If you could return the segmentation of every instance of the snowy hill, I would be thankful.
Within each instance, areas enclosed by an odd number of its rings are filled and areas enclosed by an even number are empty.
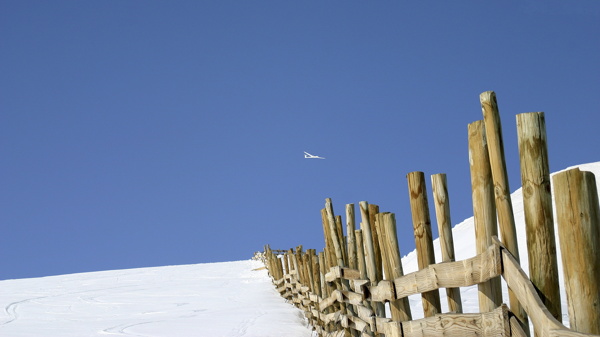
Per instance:
[[[15,337],[36,336],[57,337],[108,336],[230,336],[280,336],[303,337],[312,335],[301,312],[281,298],[275,290],[265,270],[254,270],[262,266],[258,261],[238,261],[233,262],[161,267],[87,273],[28,279],[0,281],[0,308],[5,308],[0,314],[0,336]],[[454,227],[453,231],[457,261],[475,256],[473,218],[469,218]],[[512,196],[523,269],[528,270],[521,190],[519,188]],[[464,312],[478,312],[477,286],[461,288]],[[412,252],[402,259],[405,274],[417,270],[416,253]],[[409,298],[414,319],[422,317],[421,298],[418,294]],[[582,170],[591,171],[600,178],[600,162],[577,166]],[[439,242],[434,242],[437,261],[441,261]],[[563,314],[567,312],[564,289],[561,293],[563,304]],[[441,291],[443,311],[447,311],[445,293]],[[558,260],[560,276],[562,284],[562,266],[559,254]],[[506,289],[504,285],[504,302],[508,302]],[[569,323],[565,315],[563,321]]]
[[[0,307],[5,308],[0,314],[0,336],[11,337],[29,337],[137,336],[183,337],[188,336],[267,336],[278,337],[282,336],[303,337],[311,335],[299,310],[284,301],[275,290],[265,270],[252,270],[262,266],[261,261],[244,261],[110,271],[16,280],[0,281]]]

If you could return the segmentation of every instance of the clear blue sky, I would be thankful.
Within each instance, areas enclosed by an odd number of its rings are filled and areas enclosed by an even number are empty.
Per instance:
[[[466,125],[482,118],[478,94],[488,90],[496,90],[502,119],[511,191],[520,187],[515,114],[543,110],[546,114],[551,171],[600,159],[599,111],[600,73],[600,2],[595,0],[530,2],[416,1],[1,1],[0,9],[0,279],[31,277],[87,271],[248,259],[265,244],[285,249],[299,245],[320,250],[324,247],[320,211],[327,197],[333,198],[335,213],[343,214],[345,204],[365,200],[397,215],[401,254],[414,250],[406,173],[424,170],[429,188],[430,174],[447,173],[453,223],[457,223],[472,215]],[[328,158],[323,160],[303,159],[303,150]]]

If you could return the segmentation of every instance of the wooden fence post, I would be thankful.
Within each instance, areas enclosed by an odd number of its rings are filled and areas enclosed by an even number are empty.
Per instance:
[[[361,228],[354,231],[356,232],[355,233],[357,252],[357,266],[361,276],[361,279],[367,279],[368,277],[366,271],[366,266],[364,248],[363,237]]]
[[[379,244],[378,234],[375,226],[375,222],[376,216],[379,212],[379,206],[374,204],[368,204],[368,211],[371,228],[372,234],[371,232],[373,242],[376,270],[376,277],[377,281],[383,280],[383,275],[382,264],[383,264],[381,252],[381,248]]]
[[[347,236],[348,266],[353,269],[358,269],[357,256],[357,249],[355,235],[355,221],[354,204],[346,204],[346,220]]]
[[[520,114],[516,116],[518,135],[523,200],[529,263],[529,276],[545,306],[557,320],[562,321],[557,262],[551,189],[544,112],[539,112]]]
[[[483,121],[477,121],[468,125],[469,161],[470,165],[472,192],[474,222],[476,241],[476,253],[481,255],[492,243],[492,236],[497,236],[496,208],[494,201],[494,195],[491,170],[488,151],[485,134],[486,135]],[[493,310],[502,303],[501,284],[499,278],[495,278],[483,283],[478,284],[478,291],[479,307],[481,312],[488,312]]]
[[[324,234],[325,244],[326,270],[328,270],[332,267],[336,265],[335,261],[336,259],[335,253],[333,245],[332,232],[329,223],[327,212],[325,208],[321,209],[321,215]]]
[[[324,275],[326,274],[326,268],[325,270],[326,263],[326,259],[325,254],[327,254],[323,251],[321,251],[318,255],[319,267],[319,271],[320,289],[318,294],[321,298],[325,298],[329,296],[328,290],[326,284]]]
[[[330,236],[333,246],[337,262],[336,266],[345,266],[343,257],[341,241],[342,241],[339,236],[339,232],[337,228],[335,218],[333,212],[332,203],[330,198],[326,198],[326,206],[327,218],[329,226]]]
[[[343,251],[344,247],[343,232],[342,233],[341,219],[337,218],[337,222],[333,210],[333,206],[330,198],[326,198],[326,205],[327,219],[328,219],[337,262],[337,266],[346,267]],[[350,291],[349,281],[345,279],[335,281],[336,286],[339,290]],[[346,314],[347,312],[354,315],[354,311],[352,306],[341,301],[340,305],[342,313]],[[350,331],[346,329],[348,333]]]
[[[410,202],[412,217],[414,234],[416,245],[418,264],[420,270],[432,264],[435,264],[435,260],[428,205],[425,181],[423,172],[412,172],[407,175]],[[422,293],[423,308],[425,317],[431,317],[441,312],[439,290],[434,290],[428,292]]]
[[[340,249],[342,253],[342,258],[344,262],[344,266],[346,267],[348,266],[347,247],[346,238],[343,233],[342,218],[340,215],[336,215],[338,216],[335,216],[335,223],[337,234],[338,240],[340,244]]]
[[[361,225],[364,247],[367,276],[371,283],[371,285],[375,285],[379,281],[377,278],[376,263],[374,247],[374,242],[372,236],[373,230],[372,232],[368,207],[368,203],[362,200],[359,204],[361,215]],[[382,302],[373,302],[373,309],[378,317],[385,317],[385,308]]]
[[[380,244],[383,260],[388,262],[384,263],[386,278],[392,281],[397,278],[403,276],[403,271],[398,242],[395,215],[392,213],[379,213],[377,219]],[[408,297],[396,300],[390,302],[390,309],[393,321],[407,321],[412,319]]]
[[[450,205],[448,192],[446,174],[436,174],[431,176],[433,194],[441,248],[442,258],[442,262],[451,262],[455,261],[455,257],[453,239],[451,218],[450,215]],[[462,304],[459,288],[446,288],[448,306],[450,311],[456,313],[462,313]]]
[[[494,185],[495,198],[501,236],[503,242],[509,251],[519,263],[519,254],[513,210],[508,181],[508,177],[504,153],[504,149],[501,124],[496,96],[493,91],[487,91],[480,94],[480,101],[485,124],[487,142]],[[520,321],[525,332],[529,333],[529,326],[526,312],[510,288],[509,291],[510,309]]]
[[[596,181],[593,173],[580,170],[576,168],[556,174],[553,178],[559,236],[568,302],[568,310],[570,322],[570,328],[579,332],[594,334],[600,334],[600,212]]]

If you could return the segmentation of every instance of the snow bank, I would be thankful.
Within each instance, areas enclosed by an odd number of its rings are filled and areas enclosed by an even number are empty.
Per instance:
[[[302,313],[279,296],[265,270],[252,270],[263,265],[258,261],[243,261],[98,272],[28,279],[0,281],[0,307],[5,308],[0,314],[0,336],[15,337],[35,336],[56,337],[108,336],[159,336],[163,337],[202,336],[276,336],[311,337],[311,331],[307,328]]]

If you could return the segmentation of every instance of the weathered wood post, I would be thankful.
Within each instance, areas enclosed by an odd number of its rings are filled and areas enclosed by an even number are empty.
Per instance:
[[[365,256],[363,239],[362,230],[358,228],[355,232],[356,243],[357,251],[357,266],[361,276],[361,279],[366,279],[368,278],[366,270],[366,267]]]
[[[483,121],[477,121],[468,125],[469,160],[471,176],[472,194],[474,222],[476,241],[476,253],[481,255],[492,243],[492,236],[497,236],[496,207],[495,208],[493,185],[488,150],[484,125]],[[502,303],[501,284],[499,278],[495,278],[486,282],[478,284],[478,291],[479,307],[481,312],[488,312],[493,310]]]
[[[520,114],[516,116],[518,136],[523,200],[529,263],[529,276],[545,306],[557,320],[562,321],[561,306],[559,287],[557,256],[555,237],[549,165],[544,112],[539,112]]]
[[[327,214],[327,218],[329,226],[329,229],[337,262],[336,265],[339,266],[345,266],[342,249],[342,241],[339,234],[338,228],[333,211],[332,202],[330,198],[326,198],[326,207],[325,207]]]
[[[450,205],[447,184],[446,174],[436,174],[431,176],[433,194],[441,248],[442,258],[442,262],[451,262],[455,261],[455,257],[453,239],[451,218],[450,215]],[[462,313],[462,304],[459,288],[446,288],[448,306],[450,311],[456,313]]]
[[[333,242],[337,262],[337,266],[346,267],[343,251],[344,247],[343,232],[342,233],[341,219],[337,219],[334,215],[332,202],[330,198],[326,198],[326,211]],[[339,290],[348,291],[350,290],[349,281],[345,279],[335,281],[336,286]],[[346,314],[347,312],[354,316],[353,307],[347,305],[343,302],[340,303],[342,313]],[[349,329],[346,329],[347,333],[351,333]]]
[[[306,270],[309,284],[308,285],[310,289],[311,292],[316,293],[316,290],[314,274],[314,265],[313,256],[315,255],[314,250],[315,249],[308,249],[304,257],[305,257],[306,261],[305,261],[307,272]]]
[[[568,310],[570,322],[570,328],[579,332],[594,334],[600,334],[600,215],[598,195],[596,181],[593,173],[580,170],[576,168],[556,174],[553,178],[559,236],[565,279],[565,284],[568,302]]]
[[[342,254],[342,257],[344,262],[344,266],[348,266],[347,255],[347,248],[346,239],[343,232],[342,219],[341,215],[336,215],[335,218],[335,222],[337,237],[339,241]]]
[[[416,245],[418,264],[419,270],[423,269],[431,264],[435,264],[435,260],[432,236],[425,181],[423,172],[412,172],[407,175],[410,202],[412,217],[414,234]],[[439,290],[434,290],[422,294],[423,309],[425,317],[431,317],[441,312],[441,307],[439,294]]]
[[[365,253],[363,236],[362,229],[356,229],[355,232],[356,243],[357,253],[357,259],[358,269],[360,274],[360,278],[364,280],[368,280],[367,270],[365,258],[366,254]],[[371,302],[365,299],[363,302],[363,306],[373,311],[373,305],[372,307]],[[367,331],[367,336],[373,336],[372,331]]]
[[[395,279],[404,275],[400,254],[397,233],[395,215],[392,213],[378,213],[377,219],[378,227],[378,234],[383,261],[387,261],[384,264],[386,279],[393,281]],[[393,321],[407,321],[412,319],[408,297],[396,300],[390,302],[390,309]]]
[[[296,251],[295,251],[298,268],[297,273],[298,271],[298,280],[302,285],[306,285],[305,276],[305,269],[303,257],[303,249],[302,245],[300,245],[296,247]]]
[[[346,220],[347,236],[348,266],[353,269],[358,269],[357,254],[356,250],[357,250],[355,234],[355,215],[354,204],[346,204]]]
[[[374,247],[374,243],[372,235],[373,231],[371,225],[369,214],[368,203],[362,200],[359,204],[361,215],[361,227],[363,239],[365,255],[365,260],[367,276],[371,283],[371,285],[374,285],[381,280],[377,279],[376,263]],[[385,317],[385,308],[383,303],[379,302],[373,302],[373,309],[378,317]]]
[[[326,261],[327,265],[325,266],[327,270],[336,265],[336,258],[332,236],[333,235],[331,229],[329,222],[326,208],[323,208],[321,211],[322,222],[324,234],[325,243]]]
[[[319,268],[319,269],[320,290],[318,295],[322,298],[325,298],[329,296],[329,294],[324,275],[326,274],[326,268],[325,270],[326,263],[326,259],[324,250],[318,254]]]
[[[283,273],[287,274],[290,274],[291,270],[290,268],[289,261],[288,252],[285,252],[283,256],[283,260],[285,272]]]
[[[374,204],[368,204],[368,211],[371,228],[372,234],[371,232],[373,242],[375,259],[376,265],[376,276],[378,281],[382,280],[383,276],[381,248],[379,244],[378,234],[374,225],[375,223],[376,216],[379,212],[379,206]]]
[[[505,160],[501,123],[496,96],[493,91],[487,91],[480,94],[480,101],[485,124],[487,142],[494,185],[495,199],[500,231],[503,242],[509,251],[519,263],[519,254],[513,210],[509,187],[507,170]],[[525,332],[529,333],[529,325],[526,313],[511,289],[509,289],[509,297],[511,310],[520,321]]]

